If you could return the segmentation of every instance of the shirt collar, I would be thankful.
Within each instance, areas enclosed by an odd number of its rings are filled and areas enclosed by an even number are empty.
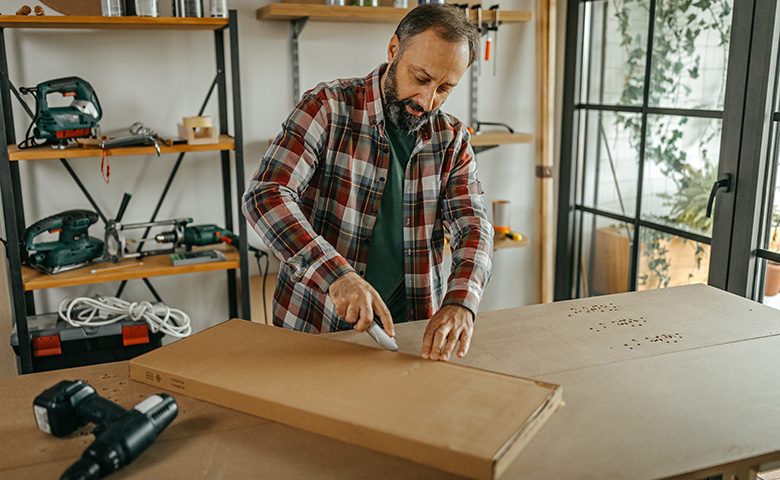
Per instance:
[[[365,82],[367,94],[367,109],[371,126],[375,127],[379,124],[384,122],[384,116],[381,89],[381,78],[388,64],[384,63],[375,69],[365,78]]]
[[[367,93],[367,108],[370,125],[375,128],[380,124],[384,123],[385,119],[383,108],[381,85],[381,78],[387,67],[387,63],[383,63],[375,69],[365,78],[365,82]],[[422,126],[418,132],[418,141],[421,137],[423,141],[427,142],[431,140],[433,130],[432,126],[433,118],[437,115],[434,115],[426,124]]]

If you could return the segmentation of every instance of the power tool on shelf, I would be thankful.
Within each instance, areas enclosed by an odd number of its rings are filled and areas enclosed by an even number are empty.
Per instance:
[[[193,221],[190,217],[139,223],[120,223],[111,219],[106,226],[105,235],[106,252],[109,258],[115,262],[132,258],[141,258],[153,255],[174,253],[179,248],[178,239],[183,238],[186,225]],[[147,229],[172,226],[173,230],[165,233],[171,236],[173,240],[158,239],[157,236],[149,238],[127,238],[125,231],[139,229]],[[149,241],[155,241],[159,243],[170,243],[169,247],[142,250],[144,244]],[[128,246],[139,245],[135,251],[129,251]]]
[[[140,258],[152,255],[177,253],[183,250],[191,251],[193,246],[203,246],[224,243],[238,247],[239,243],[239,237],[229,230],[221,228],[213,224],[189,225],[193,220],[188,217],[139,223],[121,223],[121,219],[131,198],[130,194],[125,193],[116,218],[106,224],[105,236],[106,254],[114,262],[130,258]],[[145,229],[144,235],[148,234],[149,230],[161,227],[171,227],[173,228],[150,237],[138,238],[127,238],[126,232],[130,230]],[[143,250],[143,245],[147,242],[154,242],[158,244],[170,244],[163,248]],[[132,245],[138,246],[132,253],[127,248]]]
[[[223,229],[213,224],[204,224],[202,225],[185,226],[183,233],[183,237],[178,237],[178,232],[174,231],[162,233],[155,237],[156,240],[162,242],[173,242],[179,245],[183,245],[189,251],[195,246],[203,246],[223,243],[237,247],[239,246],[239,237],[227,229]]]
[[[69,142],[78,138],[95,136],[95,130],[102,116],[102,110],[95,91],[89,83],[78,77],[66,77],[40,83],[34,87],[22,87],[18,90],[23,94],[30,94],[34,96],[36,104],[35,116],[27,131],[26,138],[19,144],[19,148],[25,148],[43,145],[52,145],[58,148],[65,148]],[[58,92],[64,97],[74,97],[70,105],[56,107],[51,105],[49,96]],[[42,143],[37,142],[42,139]]]
[[[97,222],[98,218],[97,213],[86,210],[71,210],[50,216],[36,222],[25,230],[23,241],[25,253],[25,260],[28,265],[50,274],[54,274],[80,267],[104,260],[105,249],[104,242],[96,238],[90,237],[88,233],[89,227]],[[35,242],[36,238],[45,233],[57,233],[59,238],[55,241],[45,242]]]
[[[69,436],[88,423],[97,425],[93,431],[95,439],[78,460],[64,472],[60,479],[98,479],[126,466],[144,452],[164,429],[174,420],[178,413],[178,405],[173,397],[164,393],[151,395],[133,408],[128,410],[97,394],[94,388],[81,380],[72,381],[64,380],[44,391],[34,399],[33,408],[37,426],[42,431],[57,437]]]

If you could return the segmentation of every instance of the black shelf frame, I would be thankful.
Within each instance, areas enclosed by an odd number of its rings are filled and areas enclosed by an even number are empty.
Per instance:
[[[234,232],[234,200],[238,213],[238,234],[241,239],[239,246],[239,272],[233,269],[226,271],[230,318],[251,319],[249,292],[249,275],[247,233],[247,224],[240,212],[242,195],[245,189],[244,168],[237,11],[230,10],[226,25],[213,31],[215,48],[216,74],[200,110],[201,115],[216,87],[219,110],[220,134],[228,134],[228,101],[225,38],[227,32],[230,60],[230,72],[234,149],[233,154],[233,165],[237,192],[232,192],[230,150],[220,150],[225,221],[225,228]],[[27,318],[35,314],[35,302],[33,292],[23,290],[21,240],[26,227],[18,161],[10,161],[7,146],[10,138],[16,142],[12,104],[12,96],[16,96],[29,115],[33,115],[9,79],[5,38],[5,28],[0,28],[0,91],[2,114],[0,118],[0,189],[6,233],[9,282],[11,294],[11,309],[19,339],[29,338]],[[29,341],[20,341],[17,366],[20,374],[33,373],[33,367],[31,346]],[[66,159],[60,158],[61,163],[103,221],[106,217]],[[186,153],[181,152],[170,173],[152,216],[154,221],[174,180]],[[156,300],[162,300],[147,277],[142,280]],[[115,295],[120,297],[128,280],[124,280]]]

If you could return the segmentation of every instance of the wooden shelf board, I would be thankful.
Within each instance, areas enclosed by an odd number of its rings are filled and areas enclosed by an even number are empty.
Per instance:
[[[481,147],[501,145],[512,144],[524,144],[531,143],[535,140],[533,134],[525,133],[493,132],[489,131],[473,135],[470,142],[473,147]]]
[[[110,262],[99,263],[54,275],[50,275],[32,268],[23,266],[22,273],[25,292],[29,291],[100,283],[160,276],[177,275],[199,272],[235,269],[239,269],[239,253],[232,247],[220,249],[224,254],[227,261],[181,266],[172,266],[168,255],[158,255],[146,257],[140,260],[130,259],[114,264]],[[103,272],[90,273],[94,269],[108,269]],[[115,269],[111,267],[129,265],[125,268]],[[142,261],[143,265],[131,266]]]
[[[494,235],[494,246],[493,251],[497,250],[515,248],[521,248],[529,245],[529,239],[525,236],[519,241],[506,238],[502,236]],[[445,234],[444,250],[447,255],[451,255],[451,248],[449,234]]]
[[[411,9],[406,9],[391,7],[374,7],[340,6],[309,4],[272,3],[257,10],[256,14],[257,20],[290,21],[305,18],[316,21],[396,23],[402,19]],[[532,11],[501,10],[499,14],[500,23],[518,23],[532,21]],[[483,23],[491,23],[495,18],[495,12],[483,9]],[[476,21],[476,11],[470,11],[472,21]]]
[[[47,15],[42,16],[0,15],[0,28],[42,28],[65,29],[134,29],[145,30],[149,29],[170,30],[215,30],[228,26],[228,18],[190,18],[168,17],[138,17],[132,16],[120,17]]]
[[[504,237],[500,237],[496,236],[494,239],[494,250],[497,250],[513,248],[520,248],[528,246],[529,242],[528,238],[524,236],[520,241],[512,240]]]
[[[101,157],[103,151],[98,148],[74,147],[61,150],[52,148],[48,146],[20,149],[15,145],[8,145],[9,158],[11,161],[30,160],[50,160],[63,158],[67,159],[78,158]],[[179,144],[170,146],[161,146],[161,154],[188,152],[234,150],[234,139],[227,135],[222,135],[218,144],[196,145]],[[139,146],[137,147],[126,147],[107,150],[109,156],[156,155],[156,149],[152,146]]]

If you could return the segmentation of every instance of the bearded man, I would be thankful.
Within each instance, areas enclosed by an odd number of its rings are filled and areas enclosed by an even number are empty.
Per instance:
[[[474,319],[485,285],[490,277],[493,231],[486,214],[469,134],[462,122],[439,109],[479,54],[478,30],[456,8],[443,5],[424,5],[411,10],[398,26],[387,47],[387,61],[364,78],[343,79],[321,84],[305,93],[266,152],[244,196],[243,213],[281,263],[274,295],[273,324],[306,332],[324,333],[349,329],[364,331],[376,320],[393,337],[393,323],[427,320],[421,355],[425,358],[447,361],[454,352],[465,357],[474,333]],[[441,272],[445,229],[451,234],[452,266],[446,286]]]

